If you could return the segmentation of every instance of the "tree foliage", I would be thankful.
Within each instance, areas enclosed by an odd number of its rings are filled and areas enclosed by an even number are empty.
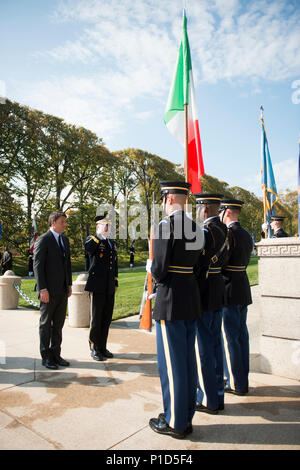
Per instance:
[[[127,200],[127,213],[134,204],[145,204],[149,225],[153,192],[157,199],[160,193],[159,180],[184,180],[184,172],[182,167],[156,155],[141,149],[130,148],[111,152],[106,148],[102,139],[88,129],[68,124],[61,118],[6,100],[5,104],[0,104],[0,219],[2,223],[2,247],[8,245],[24,255],[27,253],[32,232],[32,221],[35,216],[39,235],[48,229],[47,222],[49,213],[55,210],[65,210],[69,216],[68,231],[73,254],[82,254],[84,241],[88,231],[94,232],[94,218],[98,205],[105,203],[111,204],[118,210],[122,201]],[[252,193],[240,187],[230,187],[227,183],[209,175],[203,175],[202,191],[222,194],[226,198],[236,198],[245,201],[240,220],[242,224],[251,234],[259,239],[263,217],[263,208],[262,201]],[[287,191],[280,195],[279,211],[288,217],[285,228],[292,235],[297,234],[297,192]],[[120,242],[121,247],[128,250],[128,241],[131,235],[129,233],[127,239]],[[147,250],[147,240],[139,244]],[[194,202],[194,198],[190,197],[190,203]]]

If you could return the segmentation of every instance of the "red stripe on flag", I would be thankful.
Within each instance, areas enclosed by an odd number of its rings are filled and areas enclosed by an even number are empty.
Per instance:
[[[192,184],[191,189],[192,194],[201,192],[201,177],[204,173],[204,168],[200,135],[199,126],[198,120],[193,121],[189,119],[188,128],[188,182]]]

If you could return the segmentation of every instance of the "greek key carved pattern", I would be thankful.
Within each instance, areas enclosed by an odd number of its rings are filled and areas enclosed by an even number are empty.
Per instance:
[[[258,256],[265,257],[281,257],[296,257],[300,256],[300,244],[293,244],[291,245],[276,245],[258,246]]]

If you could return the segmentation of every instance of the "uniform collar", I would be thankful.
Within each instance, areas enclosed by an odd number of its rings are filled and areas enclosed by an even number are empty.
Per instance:
[[[230,222],[227,226],[228,228],[235,224],[239,224],[239,221],[234,221]]]
[[[218,216],[214,216],[207,218],[204,222],[204,224],[206,224],[211,221],[215,219],[219,219]]]

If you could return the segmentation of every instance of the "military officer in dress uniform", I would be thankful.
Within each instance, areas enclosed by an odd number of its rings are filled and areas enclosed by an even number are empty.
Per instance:
[[[88,254],[90,259],[89,265],[90,265],[87,282],[86,283],[85,290],[91,293],[91,322],[89,340],[92,358],[98,361],[102,361],[108,358],[112,358],[113,354],[107,349],[107,340],[110,324],[112,319],[115,295],[118,285],[118,261],[115,241],[109,238],[111,221],[106,213],[104,216],[95,216],[96,228],[96,235],[87,237],[85,244],[85,250]]]
[[[196,351],[199,378],[198,385],[196,410],[213,414],[217,414],[219,410],[224,409],[223,352],[221,338],[222,314],[222,308],[224,304],[225,285],[221,271],[228,257],[229,243],[226,226],[220,220],[218,212],[223,195],[203,193],[195,194],[197,209],[197,222],[204,224],[205,246],[200,261],[199,271],[197,275],[203,311],[201,318],[197,320]]]
[[[226,224],[229,231],[230,245],[229,258],[227,264],[222,270],[223,276],[225,283],[225,305],[222,310],[225,335],[224,336],[224,343],[228,367],[231,377],[232,388],[225,388],[225,392],[229,392],[239,395],[245,395],[248,391],[249,359],[249,338],[247,326],[247,306],[252,303],[251,292],[250,286],[246,271],[250,258],[253,246],[252,236],[240,225],[238,220],[243,202],[235,199],[221,200],[220,217],[222,222]]]
[[[185,214],[184,209],[190,187],[189,183],[173,181],[165,181],[160,183],[162,193],[163,205],[166,215],[158,226],[158,231],[154,239],[154,250],[153,262],[147,262],[147,269],[153,276],[157,282],[157,295],[152,317],[156,320],[157,355],[158,367],[162,390],[164,410],[158,417],[150,419],[149,424],[153,431],[180,439],[192,432],[192,420],[195,410],[196,401],[197,369],[195,351],[196,320],[201,313],[200,295],[194,271],[202,250],[204,238],[202,229]]]
[[[278,238],[285,237],[289,237],[289,234],[288,234],[284,231],[282,227],[285,216],[275,215],[276,216],[271,216],[271,224],[270,224],[273,231],[272,239],[273,238]]]

